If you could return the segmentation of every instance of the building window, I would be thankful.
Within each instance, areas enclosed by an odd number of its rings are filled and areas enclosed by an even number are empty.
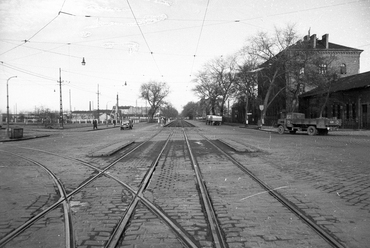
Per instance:
[[[334,118],[336,115],[336,106],[334,105],[332,105],[332,116],[330,117]]]
[[[340,67],[340,74],[347,74],[346,65],[347,64],[342,63]]]
[[[319,67],[319,73],[322,74],[326,74],[327,72],[327,65],[325,64],[320,64]]]
[[[337,116],[335,116],[339,119],[341,119],[341,105],[338,104],[337,107]]]
[[[356,104],[352,104],[352,119],[356,119]]]
[[[350,105],[348,104],[346,104],[346,118],[347,120],[350,119]]]

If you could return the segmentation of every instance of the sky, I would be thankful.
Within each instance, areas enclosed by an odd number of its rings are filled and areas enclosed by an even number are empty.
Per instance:
[[[140,97],[140,86],[151,81],[166,82],[170,89],[170,93],[166,99],[180,112],[188,102],[199,100],[192,90],[195,86],[194,78],[206,62],[222,56],[228,56],[236,53],[247,44],[247,40],[262,31],[273,34],[275,27],[283,28],[290,24],[294,24],[297,31],[302,37],[309,32],[320,38],[325,34],[329,33],[329,42],[364,50],[361,55],[360,66],[360,73],[370,71],[370,0],[313,0],[309,1],[291,0],[104,0],[0,0],[0,111],[6,114],[8,94],[10,114],[31,111],[40,108],[48,108],[59,112],[60,105],[60,87],[59,80],[61,80],[63,110],[89,110],[90,102],[93,109],[111,109],[116,102],[117,93],[119,98],[119,105],[144,107],[149,105]],[[81,64],[84,57],[85,67]]]

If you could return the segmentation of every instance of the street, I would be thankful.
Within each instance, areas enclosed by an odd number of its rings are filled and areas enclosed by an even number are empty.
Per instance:
[[[60,130],[31,129],[25,130],[25,136],[41,136],[36,139],[0,143],[0,210],[0,247],[107,247],[116,228],[129,211],[136,194],[141,203],[132,211],[136,212],[127,224],[126,230],[114,247],[192,247],[214,247],[203,213],[202,201],[196,200],[197,188],[194,183],[187,151],[182,140],[181,128],[166,128],[154,123],[139,123],[130,130],[102,126],[92,131],[92,126]],[[368,231],[370,227],[370,180],[369,167],[370,135],[363,133],[337,131],[325,136],[311,136],[301,133],[280,135],[273,131],[224,125],[218,126],[208,126],[204,122],[190,121],[196,127],[186,128],[194,154],[204,178],[228,247],[331,247],[308,227],[301,223],[295,215],[288,212],[262,189],[235,168],[226,159],[207,143],[203,135],[229,154],[246,168],[297,207],[323,230],[334,237],[344,247],[366,247],[370,242]],[[142,188],[145,176],[171,130],[169,148],[163,148],[164,155],[157,160],[158,166],[146,187]],[[173,222],[191,241],[183,240],[160,220],[160,210],[172,217],[167,222]],[[71,209],[72,237],[68,238],[62,209]],[[42,165],[55,174],[65,191],[59,194],[48,172]],[[9,234],[41,212],[40,218],[15,235]],[[220,142],[223,140],[236,143],[246,148],[242,153]],[[145,204],[153,204],[156,209],[151,212],[144,208]],[[122,149],[114,154],[105,151],[118,148]],[[59,201],[69,207],[52,206]],[[79,166],[79,161],[89,166]],[[49,208],[49,212],[42,212]]]

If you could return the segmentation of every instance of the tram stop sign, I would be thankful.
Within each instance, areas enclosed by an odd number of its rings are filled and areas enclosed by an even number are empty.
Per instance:
[[[259,105],[259,108],[262,112],[264,108],[264,105]]]

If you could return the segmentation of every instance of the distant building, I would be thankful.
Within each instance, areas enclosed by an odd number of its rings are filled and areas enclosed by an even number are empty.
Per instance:
[[[150,107],[142,107],[124,106],[118,106],[118,115],[121,116],[147,116],[150,109]],[[114,116],[114,115],[116,112],[116,106],[113,106],[112,111],[109,113]]]
[[[104,122],[108,121],[109,123],[113,121],[111,120],[117,119],[119,120],[126,117],[135,117],[133,116],[142,117],[146,117],[150,108],[148,107],[141,107],[123,106],[119,106],[118,108],[117,117],[116,114],[116,106],[112,106],[112,110],[101,110],[100,108],[99,113],[97,110],[79,111],[72,111],[71,114],[71,121],[75,123],[75,122],[82,123],[93,123],[91,122],[95,119],[99,119],[99,122]]]
[[[97,110],[90,110],[88,111],[72,111],[71,114],[71,121],[74,123],[93,123],[91,122],[95,119],[99,120],[99,122],[104,122],[107,120],[111,120],[110,113],[112,112],[109,110],[99,110],[99,114]]]

